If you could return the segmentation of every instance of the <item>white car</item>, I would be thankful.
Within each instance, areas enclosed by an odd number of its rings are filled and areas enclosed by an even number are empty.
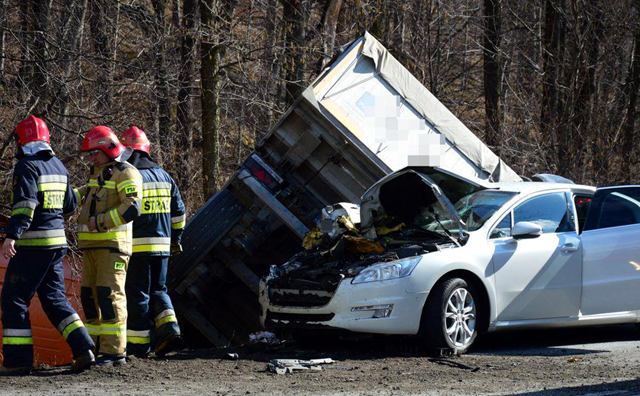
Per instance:
[[[537,182],[491,183],[468,180],[437,168],[405,168],[380,180],[362,196],[359,227],[323,243],[330,249],[320,247],[300,253],[282,266],[273,266],[270,275],[261,282],[262,323],[267,327],[340,329],[366,333],[418,335],[418,340],[432,348],[464,352],[473,344],[478,332],[517,328],[561,327],[623,323],[637,323],[640,319],[640,186],[595,188],[581,185]]]

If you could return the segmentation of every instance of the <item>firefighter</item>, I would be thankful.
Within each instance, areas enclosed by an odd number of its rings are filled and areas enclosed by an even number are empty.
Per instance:
[[[75,360],[72,365],[72,371],[79,372],[90,367],[95,361],[92,350],[95,346],[79,316],[66,299],[65,294],[63,259],[67,249],[63,215],[71,214],[76,208],[76,198],[70,186],[68,171],[55,155],[50,145],[49,131],[44,121],[34,116],[30,116],[18,124],[14,135],[17,141],[16,156],[18,160],[13,173],[12,214],[6,229],[6,238],[3,245],[3,254],[9,261],[1,294],[4,366],[0,368],[0,375],[21,375],[29,373],[33,364],[33,341],[28,309],[32,297],[37,292],[43,309],[49,319],[70,346]]]
[[[83,267],[81,289],[81,300],[87,321],[86,326],[99,349],[95,364],[102,365],[120,365],[125,363],[127,313],[126,309],[125,282],[127,268],[132,250],[132,221],[140,214],[142,193],[142,177],[135,167],[125,162],[132,151],[121,144],[113,131],[105,126],[98,126],[87,132],[82,145],[82,152],[87,153],[93,166],[89,183],[76,191],[82,207],[78,220],[78,247],[83,250]]]
[[[129,162],[139,170],[143,179],[143,198],[141,215],[133,223],[133,255],[130,263],[126,286],[128,317],[127,354],[142,357],[147,356],[151,349],[151,324],[153,320],[155,348],[154,352],[160,356],[182,347],[182,341],[175,313],[165,285],[169,256],[181,252],[180,240],[185,224],[185,208],[178,188],[175,182],[150,156],[150,143],[144,131],[134,126],[124,132],[121,138],[122,143],[134,150]]]

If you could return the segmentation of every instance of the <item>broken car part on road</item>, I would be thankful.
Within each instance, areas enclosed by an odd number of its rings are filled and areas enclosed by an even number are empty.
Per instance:
[[[286,374],[291,374],[297,371],[312,370],[318,371],[322,370],[322,365],[335,363],[331,358],[324,358],[322,359],[301,360],[297,359],[272,359],[267,366],[267,371],[281,375]]]

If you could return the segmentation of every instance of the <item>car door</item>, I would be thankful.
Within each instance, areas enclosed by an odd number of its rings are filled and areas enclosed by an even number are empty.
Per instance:
[[[489,241],[495,247],[492,262],[495,277],[497,321],[516,321],[533,319],[554,318],[577,316],[579,311],[581,284],[581,259],[580,242],[576,230],[573,208],[564,192],[551,192],[532,197],[517,206],[504,217],[491,232]],[[509,226],[524,221],[532,222],[542,226],[543,234],[537,237],[528,239],[515,239],[511,237]]]
[[[583,276],[583,290],[581,309],[583,315],[621,313],[640,310],[640,186],[626,186],[596,189],[581,238],[584,251]]]

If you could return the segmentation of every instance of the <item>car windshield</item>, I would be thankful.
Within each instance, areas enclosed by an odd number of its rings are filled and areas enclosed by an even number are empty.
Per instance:
[[[514,192],[510,192],[491,190],[484,190],[467,195],[462,198],[455,204],[455,208],[467,227],[467,231],[474,231],[482,227],[487,220],[501,207],[516,194]]]
[[[464,231],[474,231],[482,227],[485,222],[501,207],[517,193],[493,190],[484,190],[472,193],[462,198],[455,204],[455,208],[463,221],[467,227]],[[458,226],[456,221],[444,211],[440,205],[436,204],[423,210],[420,215],[415,218],[414,225],[427,230],[442,233],[444,227],[451,234],[459,232]]]

